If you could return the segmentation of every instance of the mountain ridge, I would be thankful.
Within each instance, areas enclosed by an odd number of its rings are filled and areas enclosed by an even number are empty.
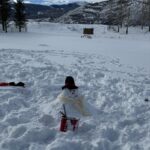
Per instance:
[[[56,22],[67,23],[71,23],[96,24],[110,24],[109,16],[110,14],[109,1],[101,1],[103,2],[90,3],[86,4],[74,9],[75,10],[71,10],[63,15],[56,19]],[[141,24],[141,20],[142,16],[141,12],[142,8],[141,4],[137,1],[128,1],[130,2],[130,6],[127,7],[130,9],[129,24],[133,25],[137,25]],[[117,23],[119,19],[117,18],[114,19],[114,16],[118,16],[116,6],[117,8],[117,3],[115,0],[112,7],[114,9],[112,13],[114,15],[112,24],[116,24]],[[123,23],[126,24],[127,20],[127,16],[123,18]],[[123,15],[126,15],[125,12],[124,10]]]
[[[109,1],[101,1],[103,2],[89,3],[71,3],[60,5],[51,5],[49,6],[37,4],[25,4],[26,9],[26,13],[27,19],[37,19],[40,21],[45,21],[61,23],[65,23],[94,24],[110,24],[110,11]],[[133,25],[137,25],[141,24],[142,16],[141,12],[142,8],[142,5],[136,1],[130,1],[131,3],[129,7],[130,7],[130,13],[129,24]],[[117,9],[114,7],[117,7],[117,1],[113,1],[115,2],[112,5],[114,10],[113,10],[112,14],[115,16],[118,14]],[[117,24],[118,20],[118,18],[114,18],[113,16],[113,22],[112,20],[111,24]],[[126,24],[127,20],[127,17],[124,17],[123,24]],[[122,12],[125,13],[127,12]]]

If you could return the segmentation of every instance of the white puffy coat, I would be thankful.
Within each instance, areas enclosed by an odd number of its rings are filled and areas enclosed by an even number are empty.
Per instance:
[[[66,88],[67,89],[63,89],[61,93],[58,95],[58,99],[59,99],[61,103],[65,105],[66,111],[68,117],[74,117],[79,118],[83,116],[89,116],[90,114],[85,106],[84,98],[80,91],[78,90],[80,89],[74,89],[70,90]]]

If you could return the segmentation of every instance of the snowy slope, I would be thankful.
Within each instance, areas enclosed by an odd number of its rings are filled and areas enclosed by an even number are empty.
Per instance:
[[[101,12],[104,8],[104,11],[107,4],[107,2],[105,1],[102,2],[96,3],[84,3],[86,4],[79,6],[81,7],[76,8],[73,10],[71,10],[63,15],[56,19],[55,22],[68,23],[77,23],[82,24],[80,23],[86,24],[91,22],[92,23],[100,23],[102,18],[101,18],[100,19],[101,13]],[[106,18],[104,17],[103,17],[104,20]]]
[[[107,24],[107,26],[110,22],[110,5],[108,1],[103,1],[99,2],[93,3],[88,3],[83,5],[68,12],[56,19],[55,22],[64,23],[89,24]],[[129,1],[130,14],[129,20],[130,25],[139,25],[143,24],[141,22],[143,16],[142,15],[142,4],[140,1],[136,0],[129,0],[128,3]],[[114,0],[112,3],[112,13],[114,17],[113,20],[113,24],[117,24],[115,23],[118,22],[116,17],[118,13],[117,10],[118,5],[116,0]],[[125,17],[123,20],[123,23],[125,26],[127,18]],[[126,10],[123,11],[124,15],[127,16],[126,11]],[[149,23],[144,23],[147,24]]]
[[[42,23],[40,24],[34,23],[29,24],[28,33],[16,33],[0,34],[0,81],[13,81],[17,82],[22,81],[26,83],[26,88],[0,87],[0,150],[77,150],[75,149],[83,150],[150,150],[149,140],[150,136],[150,111],[150,102],[144,102],[145,97],[150,99],[150,70],[149,66],[150,62],[149,58],[150,54],[149,34],[142,33],[139,29],[131,29],[131,33],[127,36],[124,34],[118,34],[107,30],[106,26],[99,26],[93,25],[97,33],[91,39],[81,38],[83,25],[67,25]],[[70,132],[64,133],[59,132],[59,115],[57,110],[59,103],[56,99],[61,90],[61,86],[64,84],[64,80],[67,75],[71,75],[75,77],[76,82],[81,88],[86,100],[91,107],[91,111],[94,116],[81,119],[79,129],[77,133]]]

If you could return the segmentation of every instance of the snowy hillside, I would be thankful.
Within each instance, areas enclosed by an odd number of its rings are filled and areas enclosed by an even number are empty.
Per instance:
[[[81,6],[73,10],[71,10],[63,15],[56,19],[55,22],[68,23],[93,24],[109,24],[110,22],[109,16],[110,14],[110,5],[108,1],[101,1],[103,2],[92,3],[88,3]],[[130,8],[130,15],[129,19],[130,25],[137,25],[141,24],[142,17],[142,3],[139,3],[141,2],[137,0],[131,1],[133,0],[129,0],[130,3],[128,7]],[[115,15],[118,14],[117,7],[117,1],[114,0],[111,7],[112,7],[112,12],[111,12],[113,16],[117,16]],[[117,21],[118,23],[117,18],[113,18],[113,21],[114,25]],[[124,21],[125,23],[127,18],[125,16]],[[124,16],[126,12],[125,10],[124,14]]]
[[[99,23],[103,20],[100,19],[104,19],[107,17],[100,18],[102,11],[103,10],[105,10],[105,6],[106,8],[108,2],[106,1],[102,1],[104,2],[94,3],[86,3],[77,8],[73,10],[71,10],[67,13],[66,13],[62,16],[58,18],[55,20],[56,22],[67,23],[81,23],[79,24],[83,23],[85,24],[92,23]]]
[[[149,68],[150,60],[149,58],[150,54],[150,34],[137,28],[132,28],[128,36],[123,33],[119,34],[107,30],[107,26],[95,25],[70,25],[43,23],[39,24],[33,22],[28,25],[28,33],[0,33],[0,82],[9,82],[13,81],[17,82],[21,81],[26,83],[26,88],[12,87],[0,87],[0,150],[92,150],[150,150],[150,145],[149,141],[150,137],[150,66]],[[61,87],[64,83],[65,77],[71,74],[75,79],[76,83],[81,89],[90,108],[92,115],[91,117],[81,118],[79,126],[78,132],[68,131],[66,134],[59,131],[60,118],[57,110],[59,103],[56,99],[57,95],[61,92]],[[82,30],[84,26],[89,27],[94,27],[95,33],[91,39],[87,38],[81,38]],[[143,101],[147,97],[149,101]]]

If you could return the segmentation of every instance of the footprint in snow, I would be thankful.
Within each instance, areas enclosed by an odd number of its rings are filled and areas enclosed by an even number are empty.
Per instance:
[[[117,141],[119,137],[119,131],[116,130],[112,128],[106,128],[106,129],[102,131],[102,136],[112,142]]]
[[[39,44],[39,46],[44,47],[48,47],[48,45],[46,44]]]
[[[26,131],[27,130],[25,126],[20,126],[16,128],[12,131],[11,136],[13,138],[17,138],[23,135]]]
[[[40,117],[39,122],[43,124],[45,126],[54,126],[55,121],[53,117],[49,115],[44,114],[46,115],[42,115],[44,116]]]

